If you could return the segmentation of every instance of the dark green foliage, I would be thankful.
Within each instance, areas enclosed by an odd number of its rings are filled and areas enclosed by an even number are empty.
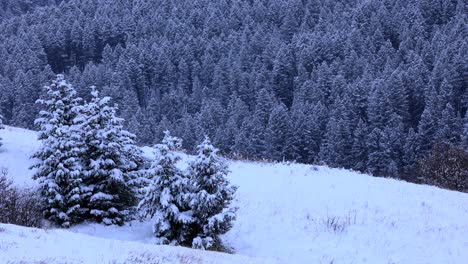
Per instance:
[[[228,167],[224,160],[217,155],[218,150],[212,146],[209,139],[207,138],[197,147],[198,155],[194,161],[190,163],[187,173],[190,178],[190,184],[192,189],[190,195],[190,201],[189,205],[192,213],[192,220],[189,238],[192,243],[192,247],[196,248],[218,250],[222,249],[222,244],[219,235],[223,234],[230,230],[236,217],[236,209],[230,206],[237,188],[231,185],[227,179]]]
[[[110,105],[110,97],[99,97],[98,93],[93,86],[91,93],[92,97],[91,101],[82,107],[81,114],[82,121],[81,131],[85,148],[84,154],[80,157],[84,176],[82,180],[85,190],[83,198],[89,213],[87,217],[106,224],[115,224],[122,225],[131,208],[137,204],[137,199],[136,195],[139,187],[142,187],[142,178],[139,171],[143,163],[142,151],[134,145],[135,136],[122,128],[123,119],[116,117],[117,107]]]
[[[36,122],[40,127],[39,138],[42,142],[42,146],[33,156],[36,160],[32,168],[36,168],[33,178],[38,180],[41,199],[44,203],[44,217],[63,227],[68,227],[87,219],[108,224],[123,224],[129,212],[136,204],[140,188],[146,183],[142,173],[143,158],[141,150],[134,145],[135,136],[123,129],[123,119],[116,117],[117,107],[109,104],[110,97],[100,98],[93,86],[90,103],[80,104],[81,98],[76,97],[76,91],[69,83],[65,81],[63,75],[59,75],[50,85],[46,87],[47,97],[37,101],[45,106]]]
[[[48,219],[62,226],[67,227],[82,220],[88,210],[83,205],[81,197],[84,191],[81,184],[84,175],[79,161],[84,151],[79,127],[81,120],[76,118],[80,115],[79,106],[81,98],[76,97],[76,92],[72,86],[64,80],[63,75],[58,75],[51,85],[46,87],[47,96],[43,99],[38,100],[44,107],[35,123],[40,127],[39,138],[43,146],[32,156],[37,160],[32,167],[36,169],[33,176],[39,183],[39,190],[45,203],[44,216]]]
[[[189,186],[189,178],[175,165],[181,158],[173,151],[180,148],[180,140],[170,136],[167,130],[165,136],[161,144],[156,144],[155,149],[156,158],[153,162],[149,172],[150,184],[146,189],[146,193],[144,197],[140,202],[138,208],[143,218],[152,218],[154,221],[153,232],[158,239],[160,244],[186,245],[190,245],[193,238],[189,232],[189,226],[193,221],[189,205]]]
[[[289,129],[288,125],[289,125],[288,121],[289,117],[285,105],[281,103],[274,107],[271,113],[266,130],[266,137],[265,141],[266,147],[266,151],[263,155],[269,159],[279,161],[286,159],[287,139],[291,137],[288,135]]]
[[[85,99],[90,98],[85,88],[95,84],[103,94],[114,98],[119,107],[118,115],[123,117],[131,132],[137,134],[139,143],[153,143],[162,138],[162,132],[167,129],[184,139],[184,148],[195,151],[196,140],[204,134],[209,135],[224,154],[254,159],[296,160],[302,162],[325,162],[330,165],[395,176],[407,170],[437,142],[447,142],[459,146],[466,143],[465,128],[468,99],[466,5],[464,1],[421,0],[411,1],[394,0],[378,1],[294,1],[290,0],[240,1],[129,0],[117,1],[106,0],[84,1],[10,0],[0,3],[0,56],[4,62],[0,65],[0,110],[6,124],[32,128],[36,110],[34,102],[40,96],[40,88],[48,82],[52,72],[69,74],[72,83],[82,88],[76,92]],[[279,125],[278,117],[272,117],[273,110],[281,102],[285,107],[288,125]],[[412,137],[416,134],[416,143],[400,142],[394,139]],[[269,152],[273,145],[284,141],[283,149]],[[383,142],[376,145],[375,129],[379,129]],[[366,143],[364,133],[372,134],[373,143]],[[392,168],[374,169],[392,163]],[[391,149],[385,153],[379,150],[387,147]],[[268,133],[276,136],[270,139]]]

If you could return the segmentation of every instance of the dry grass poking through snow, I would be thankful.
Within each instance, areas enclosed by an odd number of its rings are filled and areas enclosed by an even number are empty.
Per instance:
[[[202,264],[203,260],[198,256],[188,253],[176,253],[172,256],[169,257],[165,256],[161,257],[157,252],[146,251],[146,252],[132,254],[129,258],[122,262],[115,261],[111,264],[122,264],[126,263],[133,264],[159,264],[172,263],[176,262],[182,264]]]
[[[351,225],[357,224],[356,223],[357,214],[355,210],[351,211],[346,215],[344,216],[328,215],[328,213],[326,218],[322,219],[322,223],[327,229],[328,230],[337,233],[341,233],[345,232],[347,228]]]

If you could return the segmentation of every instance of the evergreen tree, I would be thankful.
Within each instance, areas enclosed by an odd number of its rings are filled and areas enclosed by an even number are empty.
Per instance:
[[[138,207],[143,217],[148,218],[152,218],[154,221],[153,231],[161,244],[178,244],[189,245],[191,241],[188,241],[188,224],[193,223],[191,212],[188,207],[189,184],[189,180],[175,164],[181,159],[173,150],[177,149],[180,145],[180,141],[166,132],[165,136],[161,144],[155,145],[155,153],[156,157],[149,171],[149,175],[151,182],[147,189],[145,197],[141,200]]]
[[[83,145],[80,131],[78,130],[80,112],[78,106],[81,99],[76,97],[76,93],[73,87],[65,81],[63,75],[58,75],[51,85],[46,86],[47,93],[47,97],[37,101],[45,107],[39,114],[39,118],[35,122],[40,128],[39,139],[42,143],[41,148],[32,156],[37,160],[31,168],[35,168],[33,178],[39,181],[39,189],[46,205],[44,216],[48,219],[64,227],[68,227],[72,224],[80,221],[88,210],[87,208],[83,207],[83,194],[86,189],[82,184],[83,171],[80,162],[80,158],[83,154]]]
[[[307,162],[307,159],[310,154],[309,152],[310,142],[308,142],[308,136],[310,132],[309,121],[306,114],[304,112],[306,107],[302,104],[293,105],[293,109],[291,111],[288,127],[289,130],[286,135],[290,135],[286,138],[285,153],[287,158],[301,162]]]
[[[308,162],[313,162],[318,163],[320,160],[319,154],[321,149],[322,143],[326,130],[328,118],[328,114],[327,109],[324,105],[319,102],[319,103],[313,106],[311,110],[307,113],[308,119],[307,125],[308,129],[307,138],[309,149],[309,155]]]
[[[380,128],[374,128],[369,135],[367,139],[368,150],[369,152],[367,164],[367,170],[374,175],[380,176],[384,176],[388,164],[387,159],[385,145],[385,141],[384,134]]]
[[[265,156],[273,160],[280,161],[286,159],[286,141],[288,137],[289,128],[288,127],[288,113],[285,106],[281,103],[274,107],[269,119],[266,132],[266,151],[264,155]]]
[[[194,190],[191,196],[190,207],[192,210],[193,222],[191,231],[195,237],[192,243],[192,247],[204,249],[221,249],[221,243],[219,235],[226,233],[231,228],[236,217],[235,213],[236,209],[229,206],[231,205],[237,187],[230,185],[226,177],[228,173],[228,166],[217,154],[218,150],[212,146],[209,139],[207,137],[198,147],[198,157],[189,165],[188,172]]]
[[[426,107],[422,114],[421,119],[418,126],[418,142],[420,153],[418,154],[423,155],[432,148],[435,140],[435,135],[437,127],[437,118],[434,112],[428,107]]]
[[[462,147],[468,149],[468,114],[466,114],[464,119],[463,122],[462,134],[461,138],[462,142]]]
[[[438,143],[442,142],[456,144],[460,142],[460,136],[462,133],[462,126],[460,118],[456,114],[450,103],[447,103],[444,109],[441,114],[437,128],[435,133],[435,137]]]
[[[260,121],[256,115],[252,118],[246,117],[243,122],[235,139],[233,148],[234,152],[233,154],[244,158],[250,157],[258,159],[264,157],[265,153],[266,146],[265,141],[265,129],[260,125]]]
[[[172,136],[171,135],[169,130],[165,130],[167,131],[164,131],[164,137],[162,141],[162,144],[167,145],[170,151],[180,150],[182,147],[182,141],[180,138]]]
[[[348,167],[350,158],[351,158],[350,154],[352,149],[352,135],[349,128],[349,124],[344,119],[340,117],[337,120],[335,117],[331,117],[327,126],[327,131],[319,154],[322,161],[326,164],[330,166],[341,167]]]
[[[367,157],[368,157],[366,141],[368,133],[368,129],[366,124],[360,119],[355,130],[354,129],[353,137],[354,135],[352,150],[353,169],[363,172],[367,166]]]
[[[399,157],[405,150],[391,139],[395,133],[405,138],[413,128],[419,139],[410,149],[417,149],[420,157],[439,141],[450,142],[458,147],[463,145],[463,127],[468,105],[467,80],[466,4],[462,1],[421,0],[409,1],[346,1],[293,0],[283,1],[200,1],[195,5],[184,0],[114,1],[113,5],[100,5],[95,1],[5,0],[0,3],[0,31],[2,35],[0,52],[0,111],[9,125],[31,128],[36,110],[35,100],[42,97],[39,87],[43,86],[53,72],[67,72],[70,81],[77,85],[79,97],[88,98],[86,87],[93,83],[106,95],[111,95],[120,108],[118,115],[127,120],[128,129],[137,135],[140,143],[151,143],[163,136],[163,130],[170,128],[184,139],[184,148],[194,150],[199,137],[207,133],[224,153],[251,159],[267,159],[267,126],[271,112],[277,102],[284,103],[291,118],[285,147],[285,158],[320,163],[320,153],[327,144],[326,126],[331,116],[345,128],[344,152],[339,151],[336,166],[356,167],[350,148],[356,144],[366,148],[358,153],[372,154],[365,141],[359,142],[353,134],[360,118],[370,132],[378,127],[393,147],[389,156],[397,164],[410,164]],[[229,110],[232,96],[237,96],[244,105],[239,105],[244,114]],[[397,116],[402,118],[402,129],[387,128],[389,120]],[[314,106],[304,111],[305,119],[293,108],[298,103]],[[342,106],[336,104],[341,99],[350,100]],[[338,106],[339,114],[332,112]]]
[[[406,135],[405,142],[403,148],[403,172],[402,177],[409,180],[414,181],[416,180],[415,177],[416,176],[415,169],[419,154],[418,135],[413,129],[410,129]]]
[[[135,136],[123,129],[123,119],[116,117],[117,107],[110,105],[110,97],[100,98],[96,89],[92,87],[91,93],[92,97],[90,102],[83,106],[83,122],[82,127],[86,151],[83,157],[85,180],[88,190],[86,197],[91,217],[97,221],[107,224],[123,224],[128,212],[136,203],[137,188],[144,183],[140,169],[143,163],[142,151],[134,145]]]
[[[398,118],[396,122],[389,122],[389,125],[384,128],[383,132],[384,138],[383,136],[384,155],[385,159],[384,161],[386,165],[385,169],[383,172],[383,176],[387,176],[396,177],[399,173],[400,168],[402,168],[403,161],[402,161],[404,141],[404,137],[403,126],[400,118]]]

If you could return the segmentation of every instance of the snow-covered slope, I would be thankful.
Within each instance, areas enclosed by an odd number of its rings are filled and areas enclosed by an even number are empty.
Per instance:
[[[9,176],[13,178],[16,183],[23,185],[29,185],[33,183],[31,178],[32,172],[29,168],[32,163],[30,157],[40,145],[40,143],[37,139],[37,134],[33,131],[5,126],[5,129],[0,129],[0,138],[2,138],[3,145],[0,148],[0,167],[6,167],[9,171]]]
[[[213,264],[224,263],[228,264],[249,263],[272,263],[268,260],[213,252],[207,252],[180,247],[174,247],[146,244],[128,241],[112,240],[61,230],[46,230],[21,227],[13,225],[0,224],[0,263],[90,263],[113,263],[117,264],[138,263],[184,264],[207,263]]]
[[[468,263],[468,194],[461,193],[388,179],[378,178],[344,170],[298,164],[274,164],[231,161],[229,179],[239,187],[237,194],[238,218],[233,229],[223,237],[224,241],[235,249],[237,254],[260,258],[267,263],[461,263]],[[97,247],[93,254],[100,251],[111,251],[108,247],[116,246],[115,252],[128,252],[118,250],[126,243],[118,240],[140,242],[142,248],[154,248],[159,251],[170,252],[171,248],[152,246],[151,223],[133,222],[125,227],[105,226],[94,224],[83,224],[72,228],[70,232],[81,233],[108,239],[103,240],[59,230],[49,231],[30,231],[46,235],[51,232],[69,240],[64,246],[68,247],[75,243],[79,246],[89,240]],[[37,146],[34,132],[7,127],[6,131],[0,131],[0,137],[4,138],[5,144],[0,151],[0,166],[8,167],[17,184],[31,183],[30,172],[26,169],[30,164],[29,156]],[[0,255],[20,254],[21,250],[26,251],[30,244],[20,236],[19,227],[7,226],[10,241],[14,241],[15,246],[0,246]],[[45,248],[62,245],[53,234],[41,248],[40,252],[47,252]],[[200,263],[211,262],[211,254],[200,253],[203,258]],[[241,264],[252,260],[237,259]],[[150,148],[143,148],[150,155]],[[47,257],[46,253],[41,253],[40,257]],[[192,159],[186,155],[185,161]],[[220,259],[214,262],[223,263]]]

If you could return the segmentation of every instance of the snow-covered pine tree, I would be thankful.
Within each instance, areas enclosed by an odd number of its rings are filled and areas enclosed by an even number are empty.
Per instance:
[[[190,163],[187,173],[191,176],[191,185],[194,189],[192,195],[190,203],[194,220],[191,230],[193,237],[192,247],[203,249],[221,249],[222,247],[219,235],[225,233],[231,228],[236,217],[236,209],[230,206],[233,199],[237,187],[230,184],[226,177],[229,171],[226,163],[217,154],[218,150],[212,145],[208,137],[206,137],[202,144],[197,147],[198,151],[198,155],[196,159]]]
[[[130,211],[137,202],[137,190],[144,181],[141,170],[144,161],[141,150],[134,144],[136,136],[123,129],[124,120],[116,116],[117,106],[110,105],[110,97],[99,97],[98,91],[92,86],[92,98],[90,102],[83,106],[83,134],[86,152],[83,158],[84,172],[86,177],[85,182],[89,188],[86,198],[90,212],[90,217],[105,224],[115,224],[122,225]]]
[[[266,128],[266,137],[265,141],[266,145],[266,150],[264,154],[267,158],[277,161],[285,160],[287,137],[288,139],[288,129],[289,131],[288,122],[289,117],[285,104],[280,103],[275,105],[271,112],[268,124]]]
[[[155,222],[154,224],[153,231],[161,244],[187,244],[187,233],[189,225],[192,221],[191,213],[188,207],[189,189],[189,180],[176,165],[181,158],[172,151],[180,147],[181,143],[180,139],[172,137],[167,130],[162,143],[155,146],[155,151],[156,157],[150,171],[151,184],[147,189],[146,195],[139,204],[138,208],[144,218],[153,218]]]
[[[170,151],[179,150],[182,148],[182,141],[180,138],[173,136],[171,136],[170,131],[166,130],[162,133],[164,133],[164,137],[162,141],[162,144],[167,145]]]
[[[83,205],[82,195],[83,191],[82,178],[82,169],[80,165],[80,158],[83,151],[80,134],[78,130],[79,103],[82,99],[76,97],[76,92],[72,86],[64,80],[63,75],[58,75],[51,85],[45,87],[47,94],[45,99],[38,100],[44,107],[35,123],[40,126],[39,139],[42,143],[41,148],[32,156],[38,161],[31,167],[36,169],[32,178],[39,180],[39,190],[46,203],[44,214],[46,218],[64,227],[68,227],[72,224],[81,221],[88,210]]]

